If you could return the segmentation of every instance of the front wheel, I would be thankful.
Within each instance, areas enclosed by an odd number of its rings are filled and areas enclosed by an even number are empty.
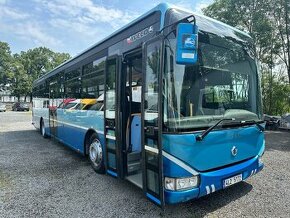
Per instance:
[[[103,151],[102,146],[98,138],[96,133],[95,133],[90,137],[89,144],[88,152],[89,154],[89,159],[92,166],[94,170],[98,173],[105,173],[105,168],[104,164]]]

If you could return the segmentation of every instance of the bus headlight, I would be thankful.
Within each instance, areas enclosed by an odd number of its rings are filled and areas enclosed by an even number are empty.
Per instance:
[[[194,177],[178,178],[173,178],[165,177],[165,188],[168,190],[173,190],[171,191],[178,190],[184,190],[194,188],[198,186],[199,182],[199,177],[197,176],[192,176]]]

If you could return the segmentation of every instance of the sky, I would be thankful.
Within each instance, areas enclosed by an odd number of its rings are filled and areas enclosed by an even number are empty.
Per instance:
[[[81,52],[104,38],[131,21],[154,7],[162,1],[154,0],[134,0],[136,1],[124,0],[0,0],[0,41],[7,42],[10,46],[12,53],[16,53],[40,46],[44,46],[49,48],[56,52],[66,52],[73,56]],[[167,2],[202,14],[201,9],[213,2],[213,0],[171,0]]]

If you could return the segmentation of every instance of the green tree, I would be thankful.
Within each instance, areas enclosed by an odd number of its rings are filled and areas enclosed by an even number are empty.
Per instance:
[[[9,78],[12,78],[8,75],[11,66],[12,58],[10,48],[7,42],[0,42],[0,91],[6,89],[7,87],[5,86],[9,84]]]
[[[20,97],[24,95],[26,101],[26,97],[31,91],[31,79],[27,73],[25,72],[23,64],[21,62],[21,57],[17,54],[16,53],[13,57],[13,61],[11,64],[9,75],[10,83],[10,87],[11,93],[12,95],[17,97],[18,101],[20,100]]]
[[[273,78],[270,78],[264,77],[262,81],[263,87],[264,85],[263,94],[264,111],[267,115],[268,114],[280,115],[290,111],[290,87],[285,76],[280,77],[274,74]],[[270,74],[266,75],[270,77]],[[271,81],[271,84],[268,82]],[[270,100],[271,102],[271,107],[270,104]],[[269,92],[272,91],[272,93]]]
[[[289,70],[290,52],[290,23],[289,14],[290,4],[290,0],[280,0],[276,1],[272,0],[216,0],[204,10],[205,14],[235,27],[249,33],[252,37],[256,46],[256,54],[261,63],[262,79],[262,86],[264,109],[266,113],[275,113],[273,114],[289,112],[289,94],[290,74]],[[281,90],[286,91],[285,95],[281,95]],[[280,69],[284,69],[282,73]]]
[[[4,42],[0,42],[0,91],[4,89],[10,90],[12,95],[16,96],[19,100],[20,96],[25,96],[25,98],[29,95],[31,95],[33,82],[35,80],[62,63],[67,60],[71,58],[68,53],[60,53],[54,52],[48,48],[42,47],[31,49],[25,52],[23,51],[18,54],[12,55],[8,43]]]
[[[280,54],[279,52],[278,56],[285,65],[286,67],[289,82],[290,84],[290,1],[288,0],[276,0],[278,1],[271,0],[267,0],[267,5],[269,13],[268,13],[272,21],[276,31],[276,36],[275,41],[276,47],[280,49]]]
[[[56,53],[49,49],[45,47],[37,47],[39,48],[29,49],[29,50],[25,52],[21,52],[19,56],[19,62],[21,62],[23,66],[25,72],[28,76],[29,79],[27,80],[29,88],[28,92],[22,94],[26,96],[31,94],[33,81],[42,76],[46,73],[59,65],[65,61],[71,58],[69,54],[67,53]]]
[[[274,37],[274,28],[271,23],[267,16],[267,10],[263,1],[259,0],[215,0],[213,4],[209,5],[208,7],[203,10],[204,14],[211,17],[226,23],[237,28],[249,33],[255,41],[256,47],[256,52],[259,59],[263,63],[269,64],[270,56],[269,50],[273,52],[273,53],[277,52],[277,49],[274,50],[273,41]]]
[[[39,48],[29,49],[29,50],[25,52],[21,52],[20,54],[25,71],[26,70],[27,74],[31,76],[33,80],[34,80],[45,74],[47,72],[51,70],[65,61],[71,58],[69,54],[67,53],[56,53],[49,49],[45,47],[37,47]]]

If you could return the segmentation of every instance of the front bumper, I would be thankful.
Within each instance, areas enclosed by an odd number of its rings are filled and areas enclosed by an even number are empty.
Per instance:
[[[171,191],[165,190],[165,203],[172,204],[182,202],[201,197],[219,190],[223,189],[223,180],[239,174],[242,174],[243,181],[250,177],[254,175],[263,169],[264,164],[259,162],[259,157],[257,156],[253,158],[242,163],[221,169],[213,171],[208,172],[200,173],[200,183],[199,187],[192,189],[184,191]]]

